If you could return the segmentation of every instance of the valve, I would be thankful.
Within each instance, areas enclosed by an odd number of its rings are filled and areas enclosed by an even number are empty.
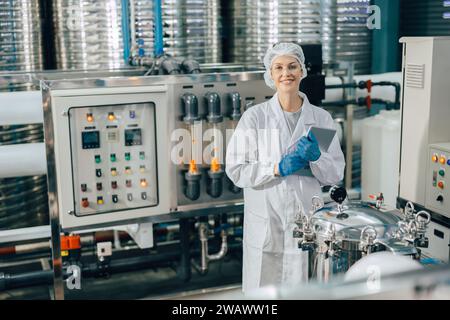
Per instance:
[[[373,247],[375,243],[375,241],[377,237],[377,233],[376,229],[372,226],[366,226],[361,232],[360,238],[359,249],[359,250],[363,252],[363,256],[369,254],[373,251]]]

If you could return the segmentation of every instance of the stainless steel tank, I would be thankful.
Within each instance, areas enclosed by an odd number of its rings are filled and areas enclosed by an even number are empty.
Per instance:
[[[233,0],[231,7],[231,15],[230,19],[231,29],[231,58],[232,62],[248,64],[253,65],[262,63],[263,57],[268,47],[279,41],[290,42],[296,42],[300,44],[321,44],[321,20],[320,11],[321,9],[319,0],[271,0],[267,1],[253,0]]]
[[[163,0],[162,5],[164,40],[164,49],[166,53],[176,57],[183,57],[192,58],[201,63],[218,63],[222,62],[222,48],[221,39],[222,25],[220,0]]]
[[[85,70],[106,69],[116,69],[125,66],[123,49],[122,16],[122,9],[121,0],[53,0],[53,18],[56,56],[56,64],[58,69],[81,69]]]
[[[383,209],[381,197],[375,204],[356,201],[343,203],[347,195],[344,188],[333,187],[330,192],[331,198],[338,203],[325,206],[319,197],[313,197],[312,202],[312,210],[309,214],[305,214],[297,220],[297,227],[294,231],[293,237],[299,239],[299,249],[308,252],[309,262],[309,277],[322,282],[327,282],[337,274],[345,273],[356,261],[369,254],[381,251],[387,251],[397,255],[409,256],[414,259],[420,258],[420,247],[428,247],[428,240],[425,236],[427,226],[430,221],[430,214],[423,211],[416,213],[407,211],[403,217],[396,212]]]
[[[48,204],[46,175],[42,176],[35,176],[8,178],[0,179],[0,230],[29,227],[48,224]],[[0,145],[22,144],[29,143],[38,143],[44,141],[42,124],[30,124],[28,125],[22,125],[0,126]],[[26,90],[33,89],[33,85],[26,81],[26,77],[19,76],[17,81],[11,78],[10,80],[0,81],[0,92]],[[0,73],[0,78],[4,77]]]
[[[346,61],[354,63],[354,74],[371,74],[371,61],[372,35],[371,31],[367,26],[367,20],[369,16],[367,9],[370,4],[370,0],[322,0],[322,37],[323,59],[325,64],[333,64]]]
[[[0,0],[0,71],[35,71],[43,69],[43,50],[41,24],[40,1]],[[23,177],[0,179],[0,229],[7,229],[39,225],[48,223],[48,206],[46,176],[36,176],[34,177]],[[41,124],[26,125],[0,126],[0,145],[37,142],[43,142],[43,132]],[[14,81],[5,80],[0,82],[0,92],[9,91],[27,90],[32,89],[31,83],[27,81],[26,77],[19,77]]]
[[[43,69],[43,52],[41,26],[41,18],[39,1],[0,0],[0,71],[30,71]]]

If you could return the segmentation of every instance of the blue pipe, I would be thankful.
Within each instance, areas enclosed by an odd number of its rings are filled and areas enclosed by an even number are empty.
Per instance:
[[[154,49],[154,56],[157,57],[163,55],[163,28],[162,17],[161,0],[154,0],[154,15],[155,19],[154,38],[155,42]]]
[[[126,66],[129,62],[130,52],[130,31],[129,10],[129,0],[123,0],[121,1],[122,7],[122,22],[123,54],[124,59]]]

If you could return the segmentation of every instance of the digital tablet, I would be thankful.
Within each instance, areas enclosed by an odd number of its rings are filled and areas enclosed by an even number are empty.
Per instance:
[[[318,142],[320,150],[326,152],[327,152],[330,145],[336,133],[336,129],[331,129],[316,127],[312,126],[309,130],[307,136],[309,137],[310,132],[312,132],[316,138]]]

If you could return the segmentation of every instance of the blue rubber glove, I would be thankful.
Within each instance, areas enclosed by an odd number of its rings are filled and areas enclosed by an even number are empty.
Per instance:
[[[318,143],[316,138],[312,132],[310,132],[308,136],[309,137],[302,137],[298,143],[296,150],[296,153],[299,153],[302,157],[305,160],[309,162],[313,162],[318,160],[320,158],[321,154]]]
[[[279,164],[278,169],[279,172],[282,177],[290,175],[308,165],[308,162],[301,156],[295,151],[289,153],[284,156],[283,157]]]

